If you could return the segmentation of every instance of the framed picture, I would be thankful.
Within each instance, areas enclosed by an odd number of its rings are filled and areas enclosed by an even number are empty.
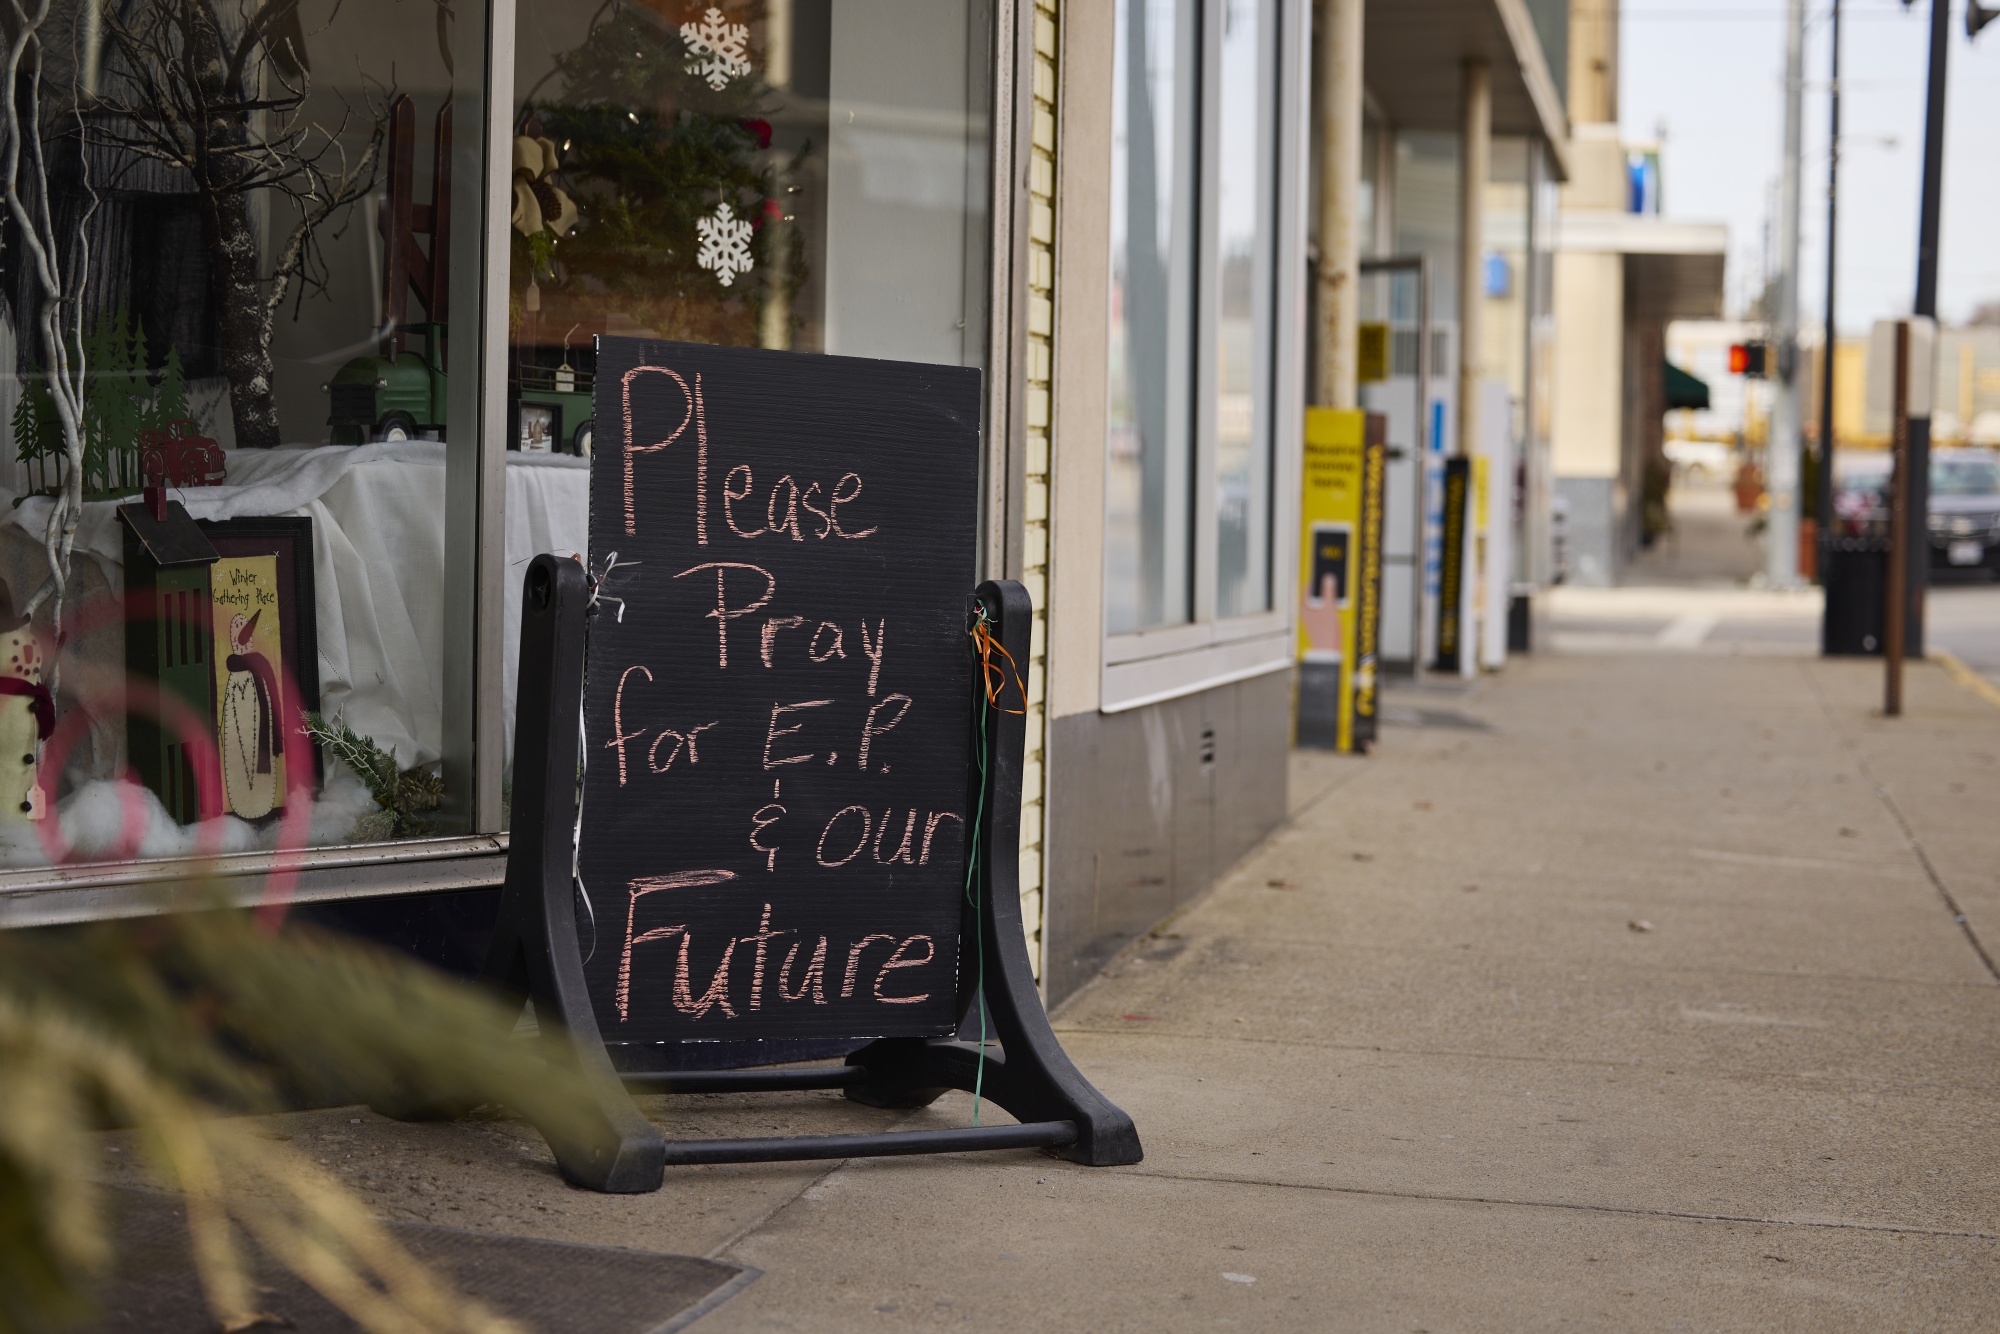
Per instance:
[[[284,700],[289,694],[301,712],[320,708],[312,519],[301,517],[250,517],[200,522],[200,527],[220,557],[212,571],[211,622],[214,638],[216,742],[221,760],[224,810],[247,820],[262,820],[281,809],[288,785],[284,767]],[[317,748],[312,748],[315,790],[322,778]]]

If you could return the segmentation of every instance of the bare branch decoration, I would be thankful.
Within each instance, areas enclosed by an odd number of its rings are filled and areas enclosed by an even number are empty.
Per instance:
[[[296,0],[268,0],[225,17],[216,0],[138,0],[123,12],[107,11],[103,27],[115,56],[91,122],[96,140],[187,173],[194,188],[208,240],[222,360],[238,447],[269,447],[283,443],[273,387],[272,329],[289,293],[300,298],[326,290],[322,242],[340,234],[345,215],[375,189],[389,96],[370,96],[368,138],[358,153],[346,141],[356,109],[344,104],[336,125],[322,124],[307,112],[314,86]],[[268,260],[260,255],[250,196],[267,191],[292,210],[296,222]]]
[[[52,625],[59,640],[78,524],[82,515],[84,390],[87,371],[83,356],[81,286],[88,271],[88,226],[96,205],[85,164],[84,184],[87,202],[66,247],[53,222],[42,122],[44,47],[41,34],[50,17],[50,0],[28,5],[19,0],[7,0],[8,36],[5,71],[6,107],[0,117],[0,191],[16,226],[39,293],[36,316],[50,396],[56,408],[67,469],[43,536],[50,577],[26,604],[31,616],[53,597]]]

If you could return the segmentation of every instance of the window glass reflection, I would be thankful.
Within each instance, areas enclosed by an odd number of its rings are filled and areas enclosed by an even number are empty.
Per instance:
[[[975,365],[984,361],[990,15],[987,4],[923,0],[523,0],[519,13],[510,314],[517,448],[588,454],[576,438],[598,334],[611,334]]]
[[[15,863],[361,842],[451,831],[463,807],[444,786],[446,439],[477,437],[477,421],[448,421],[446,383],[476,372],[475,343],[448,338],[450,293],[473,291],[476,258],[451,249],[452,180],[476,179],[478,127],[452,124],[484,65],[464,59],[451,12],[375,0],[127,0],[115,5],[60,1],[9,35],[28,44],[40,82],[16,89],[6,129],[19,137],[21,200],[0,255],[0,408],[14,443],[0,458],[0,630],[7,638],[0,702],[0,858]],[[333,750],[296,743],[303,714],[319,714],[348,740]],[[136,504],[148,480],[162,484],[158,505]]]
[[[1187,621],[1190,613],[1191,439],[1185,370],[1191,289],[1190,163],[1195,88],[1191,59],[1195,5],[1174,0],[1117,0],[1113,103],[1110,419],[1107,466],[1105,601],[1108,632],[1116,633]]]
[[[538,550],[581,551],[587,544],[587,471],[596,429],[591,408],[597,335],[618,335],[961,365],[984,366],[987,341],[992,11],[989,0],[520,0],[516,54],[508,313],[509,570]],[[509,729],[517,664],[518,605],[509,597],[504,635]]]
[[[1216,168],[1217,268],[1213,354],[1217,547],[1217,615],[1225,618],[1265,610],[1270,606],[1270,507],[1272,220],[1275,214],[1275,92],[1271,64],[1273,15],[1267,0],[1224,0],[1217,77],[1218,117]]]

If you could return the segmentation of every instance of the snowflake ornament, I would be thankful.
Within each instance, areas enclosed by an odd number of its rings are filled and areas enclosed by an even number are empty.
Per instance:
[[[746,49],[749,32],[747,25],[728,23],[720,9],[710,5],[699,24],[684,21],[679,31],[687,49],[688,71],[704,76],[712,90],[721,91],[732,77],[745,77],[753,72],[746,58]]]
[[[738,275],[750,272],[754,266],[750,245],[753,229],[749,222],[737,218],[730,203],[725,200],[719,204],[715,212],[696,221],[699,244],[696,260],[699,267],[713,271],[722,286],[729,287]]]

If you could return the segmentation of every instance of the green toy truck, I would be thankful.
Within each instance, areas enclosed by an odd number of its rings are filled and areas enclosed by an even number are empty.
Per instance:
[[[330,404],[331,442],[338,445],[444,437],[447,413],[447,378],[443,368],[444,325],[432,322],[400,326],[398,332],[422,337],[424,349],[396,351],[394,339],[378,355],[358,357],[344,365],[325,386]],[[562,366],[523,366],[509,396],[509,448],[529,452],[561,452],[587,457],[591,454],[593,374],[569,366],[566,349]]]

